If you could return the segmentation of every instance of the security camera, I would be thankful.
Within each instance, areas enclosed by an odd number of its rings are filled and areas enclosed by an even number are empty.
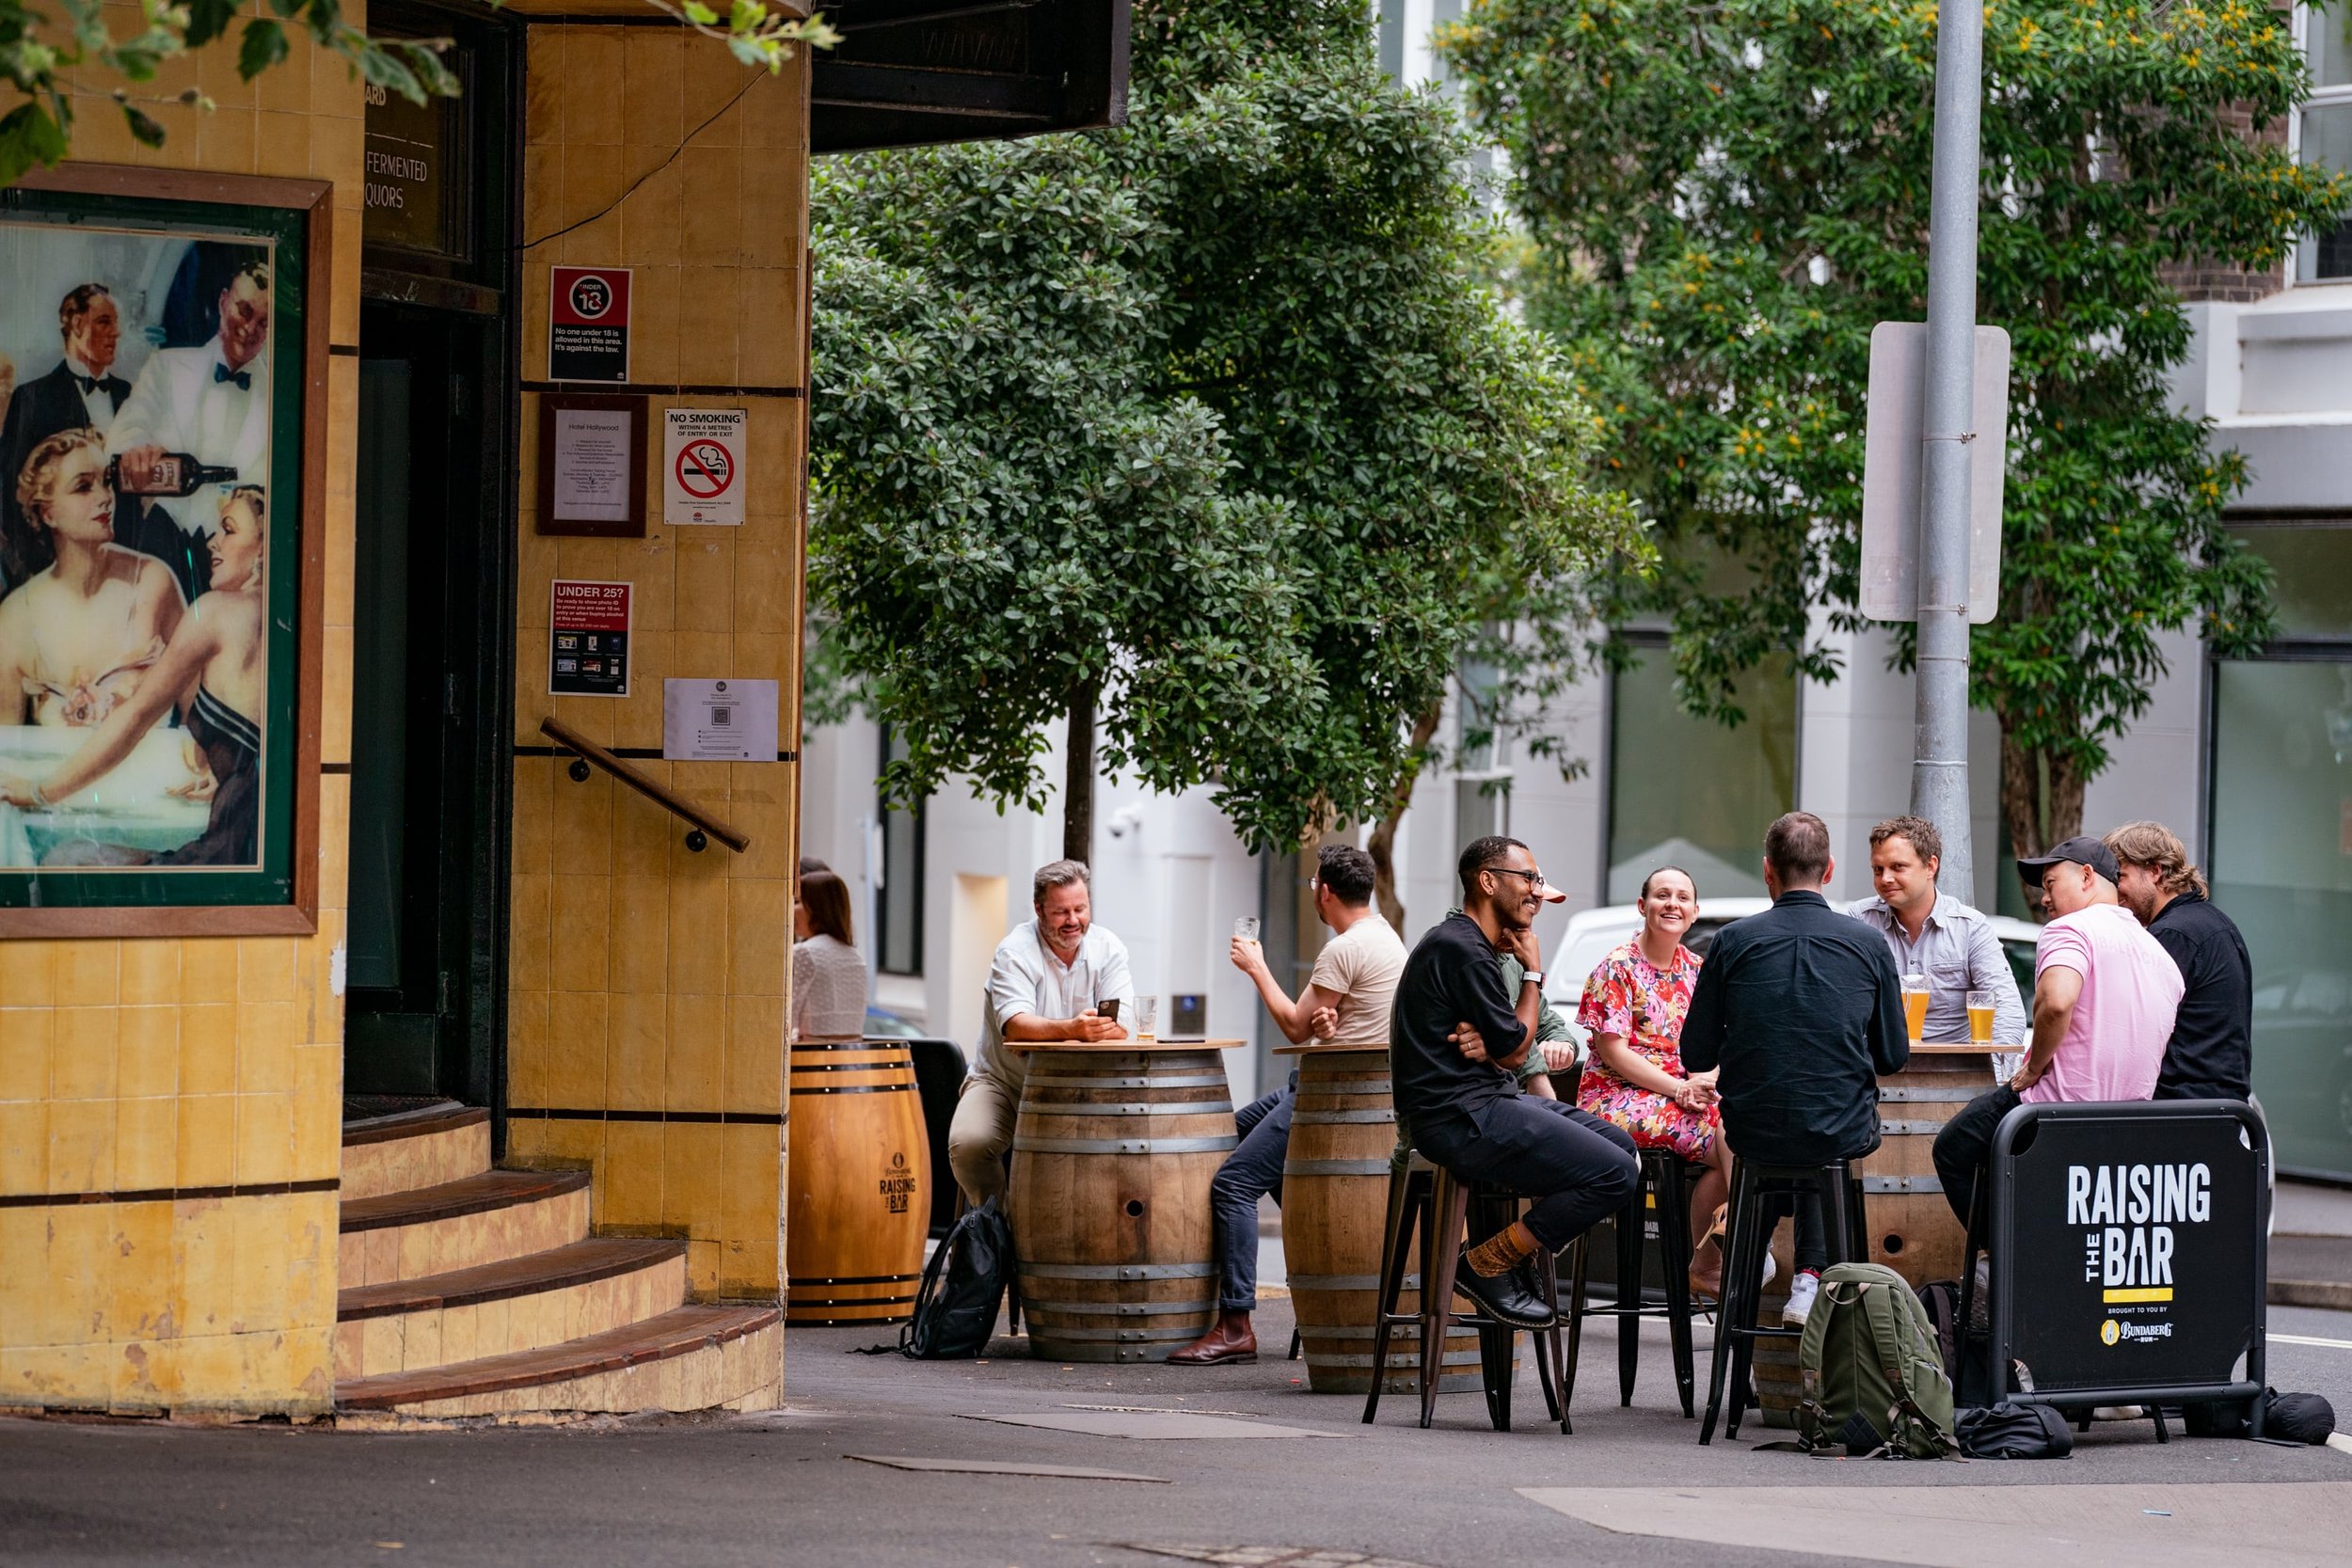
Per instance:
[[[1106,823],[1109,833],[1115,838],[1122,838],[1130,832],[1139,832],[1143,818],[1143,810],[1139,805],[1130,804],[1112,814]]]

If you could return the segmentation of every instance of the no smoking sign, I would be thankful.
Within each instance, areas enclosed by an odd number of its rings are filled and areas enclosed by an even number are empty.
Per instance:
[[[743,520],[743,451],[747,415],[743,409],[673,409],[665,410],[664,526],[711,525],[740,526]]]

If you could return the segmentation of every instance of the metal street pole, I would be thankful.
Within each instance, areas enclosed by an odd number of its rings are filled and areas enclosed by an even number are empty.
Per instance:
[[[1967,603],[1971,512],[1970,442],[1981,434],[1999,441],[2002,432],[1973,432],[1982,12],[1976,0],[1946,0],[1939,8],[1923,416],[1920,573],[1917,591],[1915,756],[1911,811],[1935,825],[1944,840],[1938,887],[1968,903],[1977,904],[1971,848],[1967,752],[1970,626]]]

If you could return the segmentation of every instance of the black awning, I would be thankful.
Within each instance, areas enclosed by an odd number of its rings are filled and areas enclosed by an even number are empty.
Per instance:
[[[844,0],[837,6],[819,6],[826,21],[845,36],[842,44],[814,55],[811,149],[819,153],[959,141],[1009,138],[1046,132],[1115,125],[1124,121],[1128,71],[1129,0]]]

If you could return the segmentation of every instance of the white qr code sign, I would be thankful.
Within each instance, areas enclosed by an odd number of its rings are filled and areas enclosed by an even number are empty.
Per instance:
[[[778,761],[779,686],[775,680],[672,678],[664,681],[664,759],[672,760],[746,762]]]

